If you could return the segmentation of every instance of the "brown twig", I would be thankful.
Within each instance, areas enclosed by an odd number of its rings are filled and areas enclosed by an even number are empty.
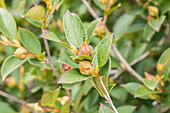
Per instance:
[[[56,76],[59,80],[59,76],[54,67],[51,61],[51,58],[50,51],[47,39],[43,38],[45,46],[47,53],[48,58],[48,62],[47,62]],[[44,19],[43,18],[43,23],[42,32],[44,32],[46,25],[46,19],[48,18],[48,14],[49,15],[51,10],[49,8],[48,11]]]
[[[0,95],[7,98],[12,100],[23,105],[26,105],[26,103],[23,99],[19,99],[11,95],[0,90]]]
[[[82,1],[86,7],[93,17],[93,18],[98,19],[99,17],[98,16],[94,11],[89,5],[86,0],[82,0]]]

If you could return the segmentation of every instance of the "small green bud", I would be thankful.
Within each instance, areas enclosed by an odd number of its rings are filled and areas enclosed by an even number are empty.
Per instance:
[[[92,63],[88,61],[80,61],[79,64],[79,69],[81,73],[81,74],[86,75],[91,75],[93,73],[94,69],[94,67]]]

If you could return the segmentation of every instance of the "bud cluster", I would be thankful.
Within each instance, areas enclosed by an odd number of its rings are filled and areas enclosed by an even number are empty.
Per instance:
[[[27,57],[27,53],[26,49],[22,48],[19,48],[15,50],[13,54],[15,55],[15,57],[21,60],[23,60]]]

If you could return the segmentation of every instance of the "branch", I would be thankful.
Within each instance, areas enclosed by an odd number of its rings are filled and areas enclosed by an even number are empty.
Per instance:
[[[93,17],[93,18],[98,19],[99,17],[98,16],[94,11],[89,5],[86,0],[82,0],[82,1],[90,13]]]
[[[0,95],[7,98],[12,100],[23,105],[26,105],[26,103],[23,99],[19,99],[11,95],[0,90]]]
[[[110,105],[114,111],[115,113],[119,113],[118,112],[115,107],[113,103],[107,90],[101,78],[99,80],[106,94]]]
[[[120,62],[121,62],[125,65],[126,69],[130,74],[136,78],[141,82],[143,82],[143,78],[133,69],[132,68],[128,63],[123,57],[120,53],[116,47],[114,43],[112,45],[112,49],[113,49],[117,57],[119,58]]]

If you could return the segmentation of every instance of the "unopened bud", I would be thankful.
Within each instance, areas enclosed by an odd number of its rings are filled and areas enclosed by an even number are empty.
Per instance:
[[[98,36],[103,37],[104,37],[105,32],[106,34],[107,28],[103,23],[99,23],[98,27],[96,28],[96,32]]]
[[[27,56],[27,51],[23,48],[17,48],[19,49],[15,50],[13,54],[16,55],[14,56],[21,60],[24,60]]]
[[[17,85],[17,81],[16,78],[12,77],[9,77],[5,79],[5,81],[8,87],[12,88],[16,86]]]
[[[79,69],[81,73],[81,74],[86,75],[91,75],[93,73],[94,69],[94,67],[92,63],[88,61],[80,61],[79,64]]]
[[[76,56],[78,53],[78,52],[75,46],[71,44],[70,43],[72,50],[71,50]]]
[[[159,11],[157,7],[155,6],[148,6],[148,12],[150,16],[152,16],[157,17],[159,13]]]
[[[9,43],[9,41],[5,36],[1,36],[1,39],[4,41],[2,42]]]
[[[69,65],[63,63],[61,68],[63,69],[61,70],[67,71],[73,67]]]
[[[158,71],[162,71],[165,65],[163,64],[158,63],[157,68]]]
[[[20,45],[19,41],[18,41],[14,39],[13,41],[15,45],[21,46]]]
[[[88,45],[84,40],[82,44],[78,49],[78,56],[85,55],[92,57],[92,51],[93,51],[91,46],[89,45]]]
[[[108,0],[99,0],[100,3],[104,5],[105,5],[110,1]]]

